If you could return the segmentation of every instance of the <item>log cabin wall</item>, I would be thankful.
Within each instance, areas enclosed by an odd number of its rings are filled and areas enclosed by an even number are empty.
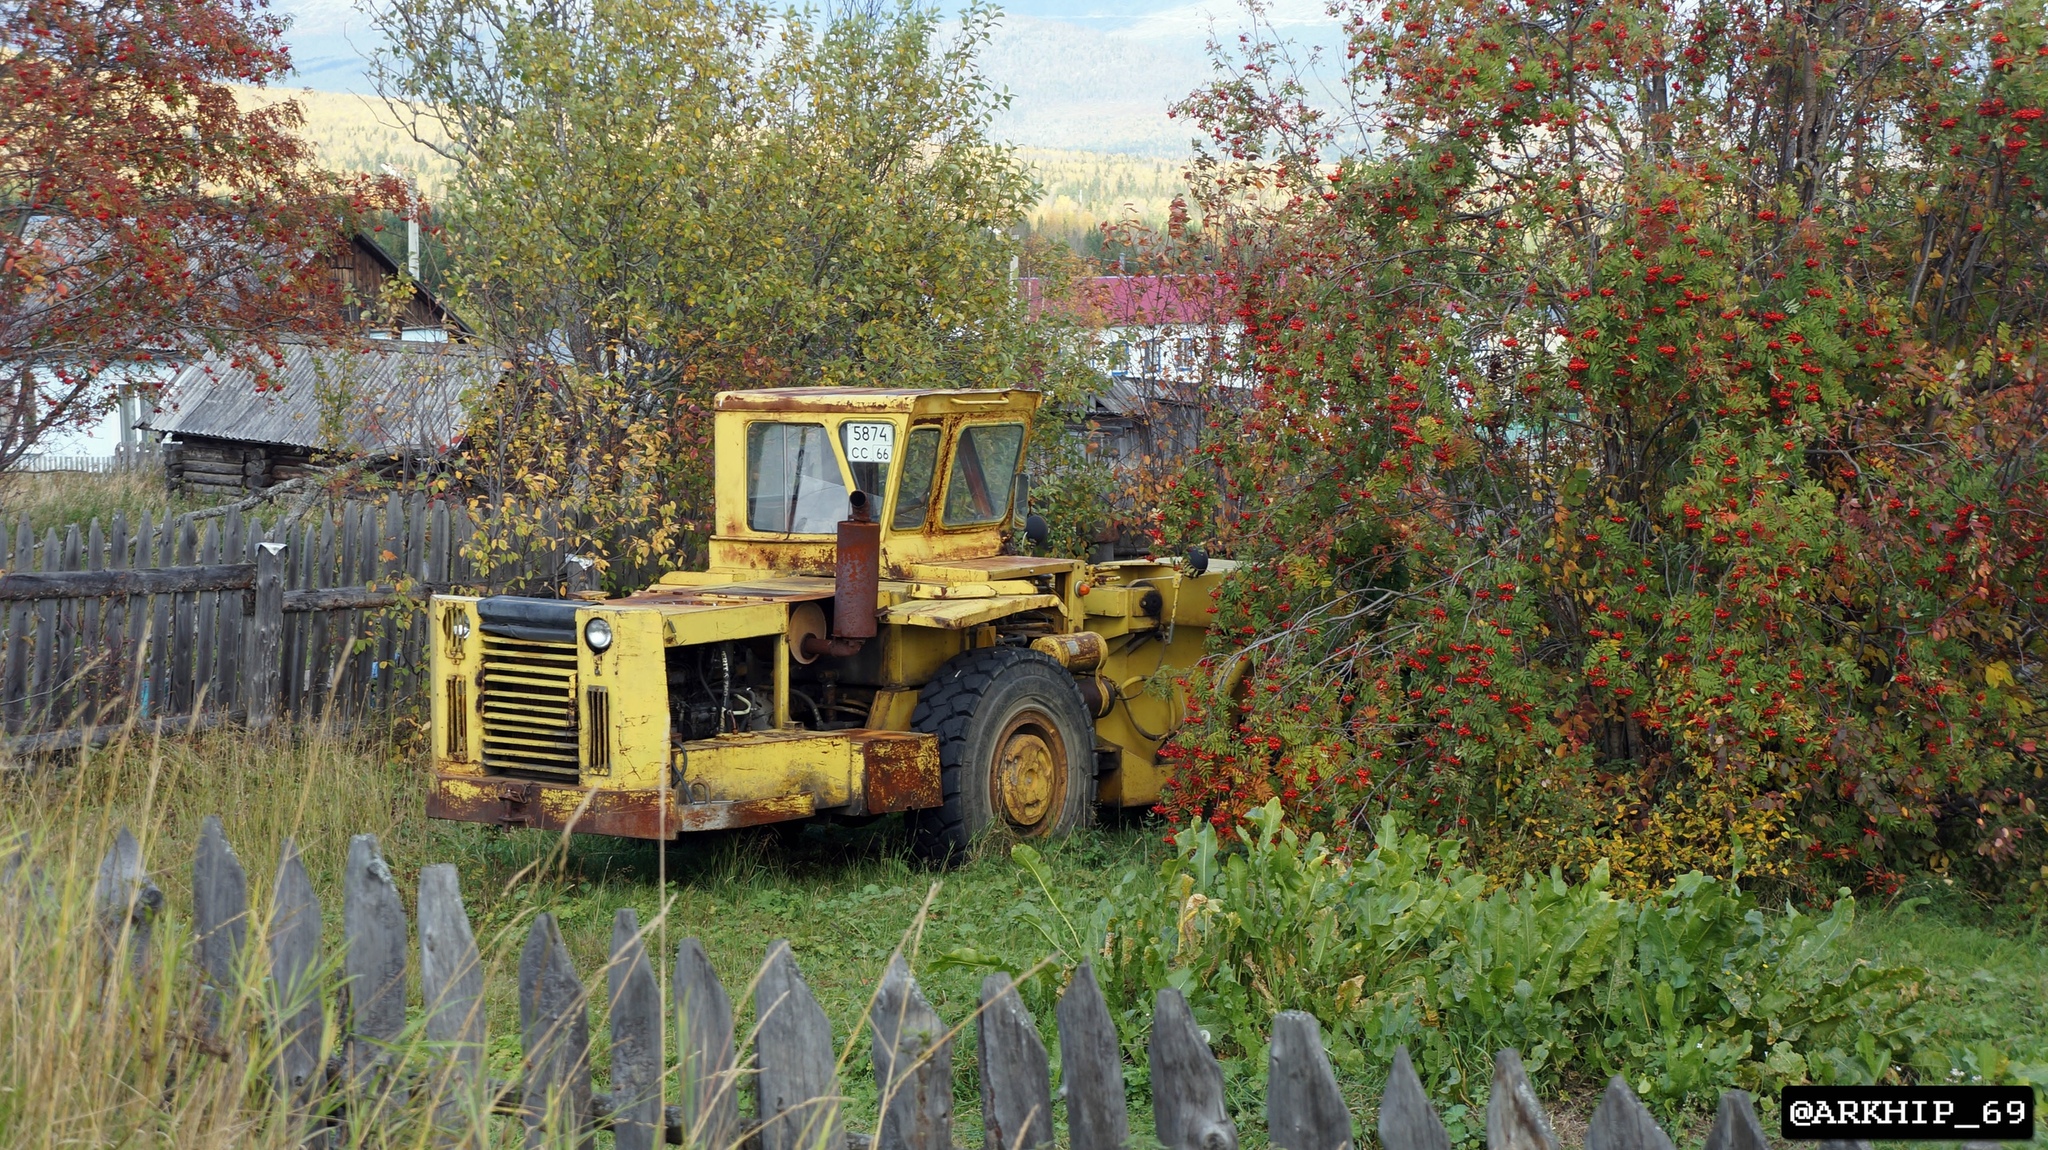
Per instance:
[[[166,478],[172,490],[186,494],[235,496],[265,489],[271,485],[307,474],[313,458],[308,450],[287,445],[253,444],[200,437],[189,437],[166,446],[164,453]]]

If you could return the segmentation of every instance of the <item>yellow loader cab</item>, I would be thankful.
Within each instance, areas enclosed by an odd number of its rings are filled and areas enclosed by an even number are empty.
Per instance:
[[[1089,563],[1003,554],[1015,518],[1023,451],[1039,395],[1026,391],[793,388],[721,393],[716,402],[716,522],[707,571],[673,572],[635,595],[611,600],[436,596],[432,603],[432,817],[663,840],[693,831],[832,816],[850,818],[909,811],[921,852],[948,859],[985,831],[1037,838],[1088,823],[1096,805],[1151,805],[1161,789],[1156,752],[1183,719],[1174,674],[1199,659],[1225,561]]]

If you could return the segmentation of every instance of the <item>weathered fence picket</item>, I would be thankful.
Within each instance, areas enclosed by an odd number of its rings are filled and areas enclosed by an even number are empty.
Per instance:
[[[1062,1060],[1069,1139],[1072,1150],[1120,1150],[1129,1143],[1128,1106],[1125,1092],[1120,1042],[1105,1000],[1089,963],[1083,962],[1055,1009]]]
[[[733,1015],[730,999],[697,938],[687,938],[679,946],[671,984],[681,1046],[678,1076],[680,1101],[675,1125],[688,1136],[690,1144],[711,1147],[730,1146],[740,1130]]]
[[[892,956],[883,973],[870,1016],[873,1044],[871,1060],[878,1092],[880,1112],[878,1150],[952,1150],[952,1046],[947,1027],[922,996],[901,953]],[[992,1131],[987,1145],[999,1145]]]
[[[1617,1076],[1611,1079],[1589,1123],[1586,1139],[1586,1150],[1675,1150],[1673,1143],[1622,1079]]]
[[[1487,1144],[1490,1150],[1558,1150],[1557,1142],[1547,1118],[1529,1083],[1518,1052],[1511,1050],[1496,1052],[1487,1119]]]
[[[984,978],[977,1021],[979,1070],[988,1144],[1010,1150],[1041,1150],[1054,1142],[1048,1056],[1036,1026],[1024,1006],[1009,975],[994,972]]]
[[[1707,1141],[1718,1150],[1770,1150],[1751,1097],[1741,1090],[1731,1090],[1723,1093],[1719,1101],[1714,1124]]]
[[[574,1138],[580,1146],[594,1146],[591,1101],[592,1094],[587,997],[553,915],[544,912],[535,918],[519,963],[519,1000],[524,1060],[520,1116],[527,1129],[526,1146],[538,1147]]]
[[[760,1067],[756,1083],[760,1120],[760,1139],[763,1150],[812,1150],[843,1145],[844,1127],[840,1112],[835,1050],[829,1022],[797,966],[787,941],[772,942],[755,990],[755,1054]]]
[[[110,965],[120,963],[125,948],[128,965],[139,971],[147,963],[154,922],[164,903],[162,891],[149,879],[143,865],[139,843],[124,826],[118,831],[114,844],[100,865],[95,893],[96,910],[103,939],[103,952]]]
[[[200,840],[195,855],[192,892],[194,933],[205,996],[205,1029],[210,1034],[218,1029],[225,990],[234,986],[247,934],[247,881],[244,869],[224,837],[219,817],[208,814],[203,821]]]
[[[1305,1012],[1287,1011],[1275,1015],[1270,1042],[1267,1117],[1270,1144],[1278,1150],[1349,1150],[1353,1145],[1352,1123],[1332,1067],[1323,1046],[1318,1022]]]
[[[484,1081],[483,966],[460,894],[457,870],[452,864],[437,864],[422,868],[418,893],[418,929],[425,1038],[444,1058],[439,1081],[449,1116],[458,1116]]]
[[[1377,1130],[1382,1146],[1389,1150],[1451,1150],[1451,1143],[1447,1132],[1426,1094],[1405,1047],[1397,1050],[1379,1108]]]
[[[14,524],[11,555],[0,545],[0,733],[18,751],[53,750],[106,740],[136,721],[166,720],[165,729],[207,726],[231,717],[259,727],[281,717],[355,719],[415,700],[430,633],[420,607],[431,592],[456,587],[564,591],[587,585],[589,566],[572,563],[560,543],[532,548],[516,562],[479,574],[462,549],[475,529],[465,509],[417,495],[349,505],[298,527],[265,526],[234,510],[213,518],[143,516],[133,531],[125,513],[37,536],[26,518]]]
[[[271,921],[267,936],[271,960],[272,1015],[277,1021],[277,1056],[273,1076],[281,1092],[298,1108],[304,1108],[318,1092],[324,997],[318,976],[322,910],[294,841],[287,838],[273,889]]]
[[[1157,991],[1148,1056],[1154,1105],[1156,1138],[1168,1150],[1237,1150],[1238,1130],[1228,1114],[1221,1071],[1180,990],[1169,987]]]
[[[615,916],[608,968],[611,1072],[607,1111],[611,1116],[616,1150],[651,1150],[662,1141],[665,1124],[661,1085],[664,1057],[660,990],[642,940],[636,910],[622,907]]]
[[[754,1068],[736,1065],[731,1001],[696,938],[678,945],[674,965],[675,1062],[663,1037],[663,1001],[642,924],[629,908],[614,917],[608,964],[609,1089],[594,1090],[589,995],[551,913],[532,920],[517,968],[522,1058],[515,1083],[485,1079],[484,971],[452,865],[423,868],[417,898],[423,1045],[407,1048],[407,925],[402,902],[373,835],[350,840],[343,879],[343,950],[322,957],[319,904],[296,845],[288,841],[278,864],[267,929],[251,939],[246,878],[215,817],[205,819],[193,862],[193,949],[202,982],[218,996],[202,1003],[208,1033],[225,1040],[218,1014],[250,979],[239,957],[253,943],[269,954],[268,976],[246,1003],[265,1013],[276,1089],[313,1132],[397,1120],[391,1098],[426,1098],[451,1144],[467,1122],[515,1121],[528,1147],[594,1147],[601,1129],[623,1150],[682,1144],[705,1150],[867,1150],[869,1139],[847,1133],[834,1035],[785,942],[772,943],[755,983]],[[1079,966],[1057,1003],[1061,1087],[1058,1096],[1038,1024],[1006,974],[986,978],[974,1018],[987,1150],[1039,1150],[1056,1142],[1054,1097],[1064,1097],[1068,1141],[1075,1150],[1129,1150],[1119,1039],[1091,967]],[[868,1015],[879,1115],[872,1150],[954,1150],[953,1037],[898,951],[883,970]],[[1221,1069],[1180,992],[1165,988],[1157,994],[1148,1049],[1156,1140],[1173,1150],[1233,1150],[1239,1135],[1224,1098]],[[1274,1150],[1353,1150],[1358,1140],[1315,1019],[1289,1010],[1273,1019],[1265,1112]],[[139,842],[122,828],[99,869],[95,912],[112,974],[147,962],[163,896],[148,876]],[[1486,1117],[1488,1150],[1556,1150],[1557,1141],[1514,1050],[1497,1053]],[[1404,1047],[1396,1051],[1379,1104],[1377,1135],[1383,1150],[1450,1150],[1450,1140]],[[1621,1078],[1614,1078],[1590,1120],[1583,1150],[1672,1150],[1672,1141]],[[1734,1089],[1723,1094],[1705,1150],[1771,1150],[1750,1097]],[[25,838],[0,849],[0,905],[19,908],[21,890],[43,880]],[[336,1000],[336,1057],[322,1061],[323,1005]],[[737,1102],[740,1082],[753,1081],[754,1114],[743,1116]],[[676,1105],[664,1105],[667,1066],[675,1065]],[[1822,1144],[1822,1150],[1869,1150],[1865,1144]]]
[[[342,959],[351,1030],[347,1052],[349,1073],[362,1078],[388,1061],[406,1023],[407,923],[400,897],[374,835],[362,834],[351,838],[344,874],[344,933],[349,942]]]

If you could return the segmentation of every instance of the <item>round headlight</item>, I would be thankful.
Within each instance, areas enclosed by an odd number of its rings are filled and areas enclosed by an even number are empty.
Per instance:
[[[466,639],[471,634],[471,626],[466,615],[458,614],[452,619],[450,630],[453,637],[458,640]]]
[[[614,636],[610,625],[604,618],[592,618],[586,624],[583,632],[586,643],[592,651],[601,653],[611,646]]]

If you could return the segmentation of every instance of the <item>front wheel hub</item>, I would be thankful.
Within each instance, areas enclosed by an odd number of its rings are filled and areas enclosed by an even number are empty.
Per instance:
[[[996,799],[995,805],[1007,822],[1020,831],[1031,833],[1044,829],[1064,803],[1066,755],[1055,725],[1049,718],[1034,711],[1020,715],[1007,725],[997,741],[991,780]]]

